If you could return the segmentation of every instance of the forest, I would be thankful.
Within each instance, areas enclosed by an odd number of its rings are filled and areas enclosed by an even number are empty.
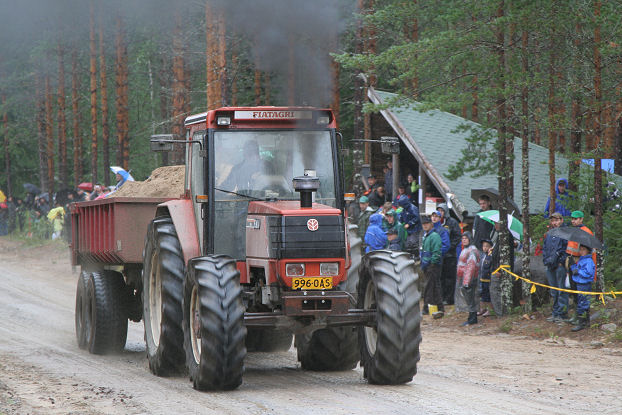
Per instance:
[[[592,193],[596,235],[603,240],[603,174],[599,162],[601,158],[616,159],[616,174],[622,171],[622,2],[601,0],[440,0],[235,0],[108,0],[0,1],[0,131],[2,140],[0,189],[21,197],[24,183],[33,183],[49,193],[87,181],[111,184],[110,164],[130,169],[136,179],[144,179],[157,165],[181,163],[181,154],[155,155],[149,151],[149,136],[162,132],[183,136],[183,119],[188,115],[227,105],[311,105],[331,107],[337,113],[347,146],[363,151],[353,140],[369,138],[369,113],[380,109],[366,103],[365,92],[367,85],[397,93],[397,104],[417,100],[421,109],[440,108],[481,124],[451,174],[468,174],[481,169],[498,172],[500,193],[511,196],[513,180],[523,181],[523,202],[528,204],[529,173],[525,167],[521,178],[512,178],[512,137],[549,147],[550,177],[530,180],[549,180],[553,199],[556,173],[567,174],[576,193],[580,182]],[[573,161],[567,173],[556,170],[554,152],[561,152]],[[587,157],[596,160],[588,179],[580,177],[580,162]]]

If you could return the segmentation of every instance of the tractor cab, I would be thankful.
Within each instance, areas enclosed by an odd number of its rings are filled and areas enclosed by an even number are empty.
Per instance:
[[[281,282],[276,280],[279,268],[285,269],[288,258],[337,258],[341,265],[337,277],[343,277],[346,245],[339,155],[339,145],[334,116],[329,109],[260,107],[256,108],[223,108],[187,118],[185,123],[188,133],[186,186],[191,199],[205,202],[195,204],[195,218],[203,255],[223,254],[236,259],[241,275],[241,283],[251,283],[252,275],[258,272],[263,275],[264,282],[292,286],[292,281],[283,273]],[[315,183],[313,189],[295,188],[296,179]],[[301,197],[311,198],[309,207],[301,207]],[[309,231],[307,221],[311,220],[319,228]]]

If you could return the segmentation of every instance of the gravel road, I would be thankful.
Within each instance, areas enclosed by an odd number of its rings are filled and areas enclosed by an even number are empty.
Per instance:
[[[173,413],[230,414],[468,414],[622,414],[622,372],[619,368],[622,357],[621,349],[593,348],[588,344],[551,339],[538,341],[506,335],[482,335],[468,329],[437,328],[433,321],[426,320],[423,327],[422,357],[418,373],[410,384],[399,386],[373,386],[364,382],[360,368],[351,371],[327,373],[301,371],[294,350],[275,354],[253,353],[247,356],[244,383],[234,392],[204,393],[194,391],[187,377],[157,378],[148,371],[142,324],[131,323],[126,346],[123,354],[104,356],[91,355],[77,347],[74,331],[74,300],[78,272],[72,273],[66,248],[56,245],[39,248],[25,248],[15,242],[0,237],[0,414],[169,414]]]

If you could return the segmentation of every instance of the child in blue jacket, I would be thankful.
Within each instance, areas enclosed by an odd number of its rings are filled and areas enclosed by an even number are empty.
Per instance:
[[[595,271],[595,265],[591,256],[591,248],[580,244],[579,251],[581,256],[578,262],[571,266],[572,278],[577,285],[577,291],[590,292]],[[582,294],[578,294],[578,301],[576,311],[577,323],[571,330],[574,332],[584,329],[589,323],[589,316],[590,300],[588,295]]]
[[[371,251],[383,249],[387,247],[388,241],[386,234],[382,228],[382,223],[383,219],[382,215],[375,213],[370,216],[370,223],[367,229],[364,240],[367,246],[365,252],[367,253]]]

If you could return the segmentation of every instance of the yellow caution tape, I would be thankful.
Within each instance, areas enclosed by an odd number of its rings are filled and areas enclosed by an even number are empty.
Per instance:
[[[536,286],[538,286],[563,292],[580,294],[585,295],[589,295],[598,296],[601,302],[605,305],[604,295],[610,295],[614,298],[616,298],[616,295],[622,295],[622,291],[598,292],[590,292],[573,290],[549,286],[545,284],[539,283],[528,279],[518,275],[510,271],[509,265],[501,265],[491,274],[495,274],[501,271],[503,271],[513,276],[517,280],[522,280],[532,285],[530,291],[531,295],[536,291]]]

